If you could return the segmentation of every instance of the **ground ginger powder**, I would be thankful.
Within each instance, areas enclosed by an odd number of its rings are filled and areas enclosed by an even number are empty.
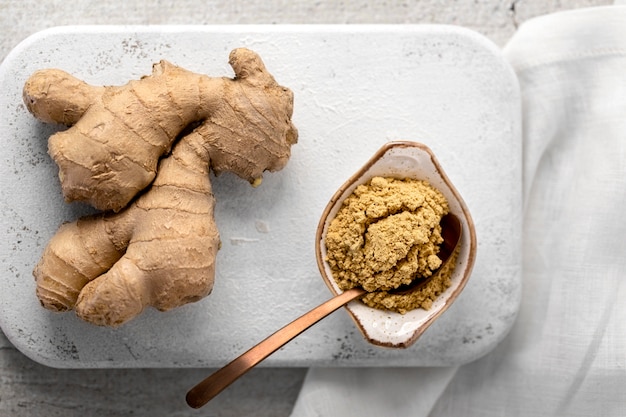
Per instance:
[[[436,297],[449,287],[453,267],[440,268],[442,262],[437,255],[442,241],[440,220],[449,210],[447,199],[426,181],[413,179],[400,179],[376,177],[359,187],[345,200],[336,216],[329,225],[326,237],[327,259],[334,278],[343,291],[358,286],[369,292],[360,299],[371,307],[395,311],[403,314],[410,310],[418,308],[429,309]],[[426,283],[408,291],[402,288],[417,279],[431,277],[434,271],[438,272]]]

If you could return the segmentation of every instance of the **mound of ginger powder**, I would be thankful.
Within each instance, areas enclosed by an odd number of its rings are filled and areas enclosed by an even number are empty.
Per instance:
[[[368,183],[358,186],[350,196],[346,198],[336,216],[329,225],[326,236],[327,259],[334,279],[343,291],[355,287],[362,287],[368,292],[360,300],[370,307],[403,313],[418,308],[429,309],[436,298],[451,285],[450,279],[453,269],[454,259],[438,272],[442,262],[437,255],[442,241],[440,221],[449,211],[448,202],[441,192],[424,180],[374,177]],[[431,277],[426,283],[408,291],[393,291],[426,277]]]

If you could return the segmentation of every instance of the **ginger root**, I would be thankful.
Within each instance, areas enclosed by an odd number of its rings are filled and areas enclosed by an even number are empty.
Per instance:
[[[163,311],[204,298],[213,288],[216,254],[220,243],[219,234],[213,217],[214,201],[208,172],[231,171],[257,187],[264,171],[282,170],[289,158],[291,145],[297,142],[298,133],[292,123],[293,95],[290,90],[277,84],[256,53],[242,48],[231,52],[229,61],[235,73],[235,78],[214,78],[190,72],[164,61],[154,65],[152,74],[122,86],[95,87],[89,85],[60,70],[51,69],[38,71],[27,80],[24,89],[24,100],[30,112],[41,121],[66,124],[71,128],[49,137],[49,152],[59,167],[59,176],[66,201],[84,201],[105,212],[63,225],[48,244],[34,272],[37,296],[45,308],[56,311],[76,310],[78,317],[98,325],[117,326],[135,317],[148,305]]]

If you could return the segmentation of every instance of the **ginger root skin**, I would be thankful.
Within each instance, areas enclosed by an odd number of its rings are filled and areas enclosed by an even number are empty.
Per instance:
[[[72,127],[49,137],[49,152],[58,165],[63,192],[67,201],[84,200],[105,212],[62,225],[50,241],[34,271],[37,296],[44,307],[53,311],[74,310],[81,319],[97,325],[116,327],[131,320],[149,306],[164,311],[205,298],[213,288],[216,255],[220,245],[220,237],[213,215],[215,203],[209,177],[210,172],[231,171],[257,186],[265,170],[275,171],[283,168],[290,157],[290,147],[297,142],[298,133],[292,123],[293,95],[290,90],[277,84],[255,52],[237,48],[229,57],[236,75],[234,79],[214,78],[192,73],[163,61],[154,66],[152,74],[121,87],[92,87],[59,70],[39,70],[26,82],[23,97],[29,110],[42,121],[66,124]]]
[[[209,178],[208,153],[192,142],[193,137],[188,136],[181,139],[175,146],[171,155],[160,162],[156,179],[149,189],[126,208],[117,213],[109,212],[82,218],[77,221],[63,225],[45,248],[43,256],[34,270],[37,296],[45,308],[55,311],[76,310],[76,314],[85,321],[98,325],[116,327],[139,315],[148,305],[164,311],[204,298],[212,291],[215,272],[215,260],[220,243],[219,233],[214,220],[213,213],[215,203]]]
[[[72,127],[49,137],[49,154],[58,165],[62,190],[67,201],[84,201],[101,210],[119,211],[155,179],[159,158],[170,150],[175,140],[189,128],[194,127],[193,133],[202,136],[211,154],[211,167],[215,172],[230,171],[253,183],[265,170],[276,171],[284,167],[290,156],[290,146],[297,142],[298,133],[291,121],[293,110],[293,95],[290,90],[277,84],[257,54],[243,47],[230,52],[229,61],[235,73],[235,78],[212,77],[188,71],[163,60],[153,66],[152,74],[122,86],[91,86],[58,69],[38,70],[26,81],[23,91],[23,99],[29,111],[41,121],[65,124]]]

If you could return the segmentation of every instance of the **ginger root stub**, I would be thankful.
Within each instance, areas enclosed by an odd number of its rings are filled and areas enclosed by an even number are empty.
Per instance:
[[[260,57],[248,48],[232,50],[229,59],[235,78],[211,77],[191,72],[164,61],[154,64],[152,74],[122,86],[91,86],[58,69],[37,70],[26,82],[23,94],[25,104],[31,113],[42,121],[65,124],[70,128],[49,137],[49,152],[59,167],[59,177],[66,201],[84,201],[106,212],[63,225],[49,243],[34,272],[37,283],[37,294],[44,307],[57,311],[75,309],[80,318],[98,325],[116,326],[133,318],[147,306],[167,310],[206,297],[212,290],[219,235],[213,216],[214,201],[208,172],[231,171],[255,186],[260,184],[263,172],[281,170],[289,159],[291,146],[297,142],[298,133],[292,123],[293,95],[289,89],[278,84],[266,69]]]
[[[415,308],[428,309],[439,294],[450,286],[451,269],[439,270],[442,262],[437,255],[442,241],[440,221],[449,211],[448,203],[444,196],[427,182],[419,180],[375,177],[365,184],[359,186],[343,203],[335,218],[330,223],[326,236],[327,257],[334,279],[343,291],[358,286],[369,292],[360,299],[371,307],[404,313]],[[416,280],[431,277],[437,271],[425,286],[412,291],[394,293],[394,290],[410,284]]]

